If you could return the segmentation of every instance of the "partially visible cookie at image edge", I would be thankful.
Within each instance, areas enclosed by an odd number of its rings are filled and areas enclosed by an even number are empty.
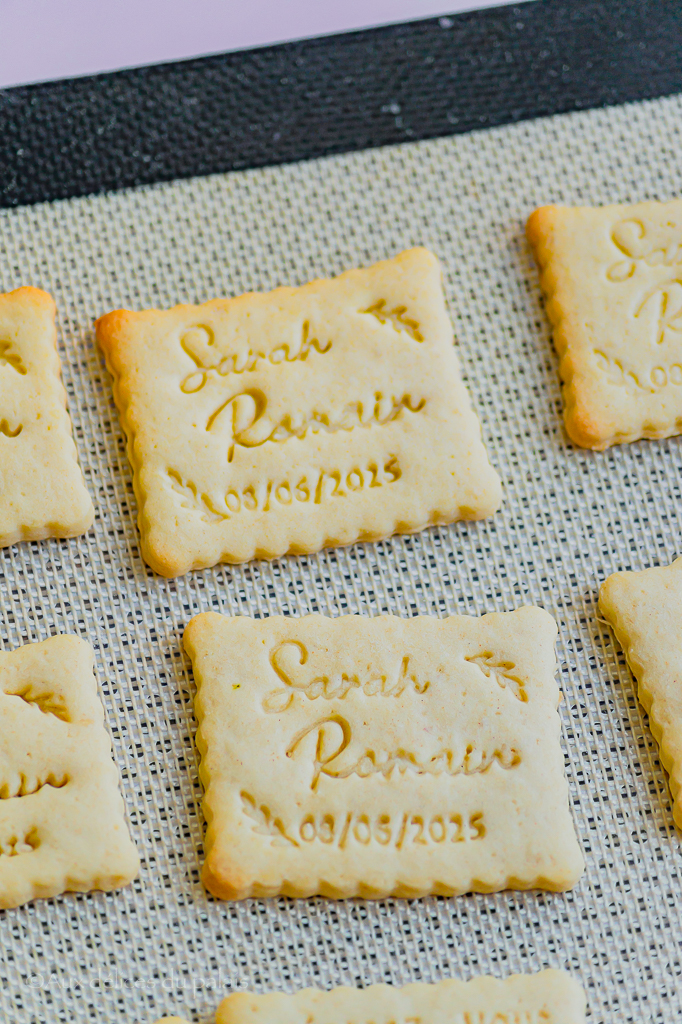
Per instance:
[[[112,757],[111,740],[104,726],[104,717],[94,672],[94,652],[89,643],[75,636],[58,635],[39,643],[27,644],[11,652],[0,652],[0,909],[14,908],[37,898],[53,897],[68,891],[112,890],[128,884],[139,872],[139,858],[128,831],[119,786],[119,773]]]
[[[671,565],[654,567],[637,572],[619,572],[611,575],[601,585],[599,595],[599,609],[614,631],[637,682],[639,700],[648,714],[651,730],[659,745],[661,762],[668,773],[673,802],[673,817],[678,827],[682,828],[682,804],[680,797],[682,786],[682,558],[677,558]]]
[[[577,445],[597,450],[643,438],[662,438],[682,432],[682,200],[598,207],[543,206],[528,219],[527,236],[540,269],[540,281],[559,359],[565,406],[564,413],[567,434]]]
[[[584,1024],[586,1002],[583,987],[566,972],[549,969],[536,974],[514,975],[503,980],[482,976],[469,981],[447,980],[435,984],[415,983],[399,988],[383,984],[373,985],[363,989],[341,987],[328,991],[305,989],[293,994],[277,993],[261,995],[242,992],[227,996],[219,1006],[216,1017],[217,1024],[328,1024],[331,1020],[343,1024],[368,1021],[384,1024],[413,1021],[422,1024],[472,1024],[485,1021],[494,1024],[510,1024],[522,1021],[532,1024]]]
[[[55,303],[49,294],[37,288],[25,287],[0,295],[0,495],[0,548],[21,541],[72,537],[86,532],[93,522],[94,510],[77,460],[56,344]]]

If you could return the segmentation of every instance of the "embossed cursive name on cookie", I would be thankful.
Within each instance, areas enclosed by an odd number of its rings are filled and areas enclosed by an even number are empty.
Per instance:
[[[0,368],[7,367],[20,376],[27,376],[27,370],[20,354],[9,340],[0,340]],[[3,416],[0,420],[0,434],[7,438],[13,439],[19,436],[23,429],[23,423],[12,422]],[[0,399],[3,394],[3,387],[10,387],[9,381],[4,383],[0,372]]]
[[[4,835],[0,833],[0,858],[5,858],[16,857],[32,853],[35,850],[41,845],[37,828],[29,828],[17,832]]]
[[[356,401],[347,403],[339,413],[330,413],[313,410],[309,412],[298,411],[287,414],[276,422],[267,414],[268,399],[260,389],[251,389],[231,396],[213,411],[207,420],[206,431],[219,430],[228,435],[227,462],[233,462],[236,445],[248,449],[262,446],[268,442],[284,442],[291,438],[305,439],[309,434],[324,433],[331,434],[390,423],[406,410],[412,413],[422,412],[426,403],[426,399],[413,400],[411,395],[388,396],[377,391],[370,402]]]
[[[27,375],[27,370],[20,353],[11,341],[0,339],[0,368],[6,366],[12,369],[21,376]]]
[[[236,444],[245,448],[259,447],[267,442],[282,442],[294,437],[303,439],[312,433],[333,433],[389,423],[397,418],[404,409],[414,413],[420,412],[426,404],[425,398],[414,400],[408,393],[398,397],[377,391],[370,401],[362,400],[347,402],[340,412],[330,413],[316,409],[306,412],[298,409],[274,421],[268,413],[268,396],[261,388],[249,388],[228,396],[207,416],[206,431],[227,429],[230,438],[227,461],[233,462]],[[184,335],[181,345],[202,370],[185,378],[180,389],[188,395],[203,390],[214,371],[218,378],[253,371],[264,361],[274,366],[287,362],[304,361],[312,349],[323,355],[331,349],[331,342],[321,345],[317,338],[309,338],[309,321],[304,321],[299,347],[279,345],[268,353],[256,352],[249,348],[245,354],[226,357],[213,364],[206,364],[207,354],[201,352],[201,343],[206,349],[215,345],[213,330],[203,326],[194,328]],[[413,321],[400,321],[403,328],[414,333]],[[405,313],[405,307],[400,307],[399,314]]]
[[[13,799],[33,795],[47,786],[53,789],[62,789],[69,781],[69,776],[67,772],[57,774],[50,772],[44,776],[36,775],[32,777],[21,773],[12,776],[7,779],[0,778],[0,800]]]
[[[608,280],[615,282],[620,282],[632,278],[638,264],[644,264],[649,267],[670,267],[682,263],[682,227],[671,223],[661,224],[635,217],[626,217],[618,222],[611,231],[611,241],[626,259],[621,259],[608,266],[607,273]]]
[[[6,437],[12,439],[18,437],[21,433],[23,429],[23,425],[19,423],[13,426],[9,423],[7,419],[0,419],[0,433]]]
[[[609,265],[606,271],[607,279],[616,284],[632,279],[638,266],[655,269],[676,267],[682,263],[682,228],[672,223],[661,225],[634,218],[627,218],[618,222],[611,232],[611,241],[627,259],[621,259]],[[682,341],[682,272],[678,269],[664,274],[664,279],[644,286],[636,295],[633,306],[632,317],[634,321],[641,321],[643,331],[648,332],[652,346],[659,346],[668,341]],[[659,371],[660,367],[639,372],[648,375]],[[637,382],[635,386],[645,388]],[[666,386],[658,383],[656,387]]]
[[[429,679],[421,679],[410,670],[410,655],[405,655],[391,678],[369,665],[351,673],[342,671],[331,674],[310,677],[309,673],[301,674],[298,670],[308,662],[309,654],[308,648],[298,640],[288,639],[274,646],[269,653],[270,664],[279,678],[285,685],[270,692],[261,702],[265,712],[280,713],[290,707],[297,693],[312,701],[321,697],[326,700],[343,699],[354,689],[359,689],[365,696],[400,697],[408,687],[421,695],[430,687]]]
[[[315,337],[310,337],[310,325],[307,319],[302,325],[298,342],[278,344],[268,352],[255,350],[249,345],[237,352],[226,354],[220,353],[217,349],[214,329],[205,325],[198,325],[185,332],[180,343],[182,348],[193,361],[198,369],[193,371],[182,380],[180,390],[187,394],[192,394],[203,389],[211,379],[254,371],[265,363],[272,366],[299,361],[305,361],[312,350],[322,355],[330,351],[332,341],[321,342]]]
[[[49,294],[37,288],[23,287],[0,295],[0,546],[8,547],[19,542],[76,536],[85,532],[92,522],[95,513],[77,461],[57,350],[56,305]]]
[[[373,775],[381,775],[389,779],[394,772],[400,774],[466,776],[486,772],[495,763],[506,770],[518,766],[522,759],[518,749],[504,745],[486,751],[470,743],[458,750],[442,748],[429,755],[419,755],[409,749],[387,750],[366,749],[358,758],[351,757],[349,763],[343,763],[342,755],[350,748],[353,737],[352,725],[340,714],[331,714],[305,727],[293,737],[286,751],[286,756],[291,758],[309,738],[314,744],[307,743],[312,764],[311,790],[316,790],[321,776],[337,779],[345,779],[353,775],[363,778]]]
[[[638,302],[634,314],[634,319],[642,319],[647,318],[653,325],[653,333],[652,340],[655,345],[660,345],[669,340],[682,341],[682,282],[675,280],[671,280],[654,286],[646,291]]]

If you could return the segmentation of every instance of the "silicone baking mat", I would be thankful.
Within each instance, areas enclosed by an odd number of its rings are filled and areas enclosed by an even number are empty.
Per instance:
[[[6,648],[64,631],[80,633],[96,644],[99,679],[131,824],[144,864],[138,882],[124,891],[40,901],[0,916],[0,941],[9,971],[0,988],[2,1021],[135,1024],[171,1011],[208,1022],[222,994],[232,988],[272,989],[425,980],[565,967],[585,983],[593,1022],[669,1022],[681,1016],[680,840],[673,827],[667,782],[624,660],[594,608],[598,584],[610,571],[668,562],[680,551],[680,440],[646,441],[597,454],[571,447],[562,432],[557,365],[523,228],[527,214],[542,202],[597,203],[678,196],[682,191],[682,98],[671,98],[275,168],[228,174],[0,212],[0,291],[31,282],[57,297],[64,374],[80,457],[98,513],[95,527],[84,539],[17,546],[0,553],[3,642]],[[413,901],[250,901],[233,905],[208,899],[199,882],[203,833],[192,708],[193,682],[180,642],[184,624],[201,609],[234,614],[478,614],[537,603],[555,616],[561,629],[558,650],[564,749],[574,817],[588,863],[583,881],[569,894],[511,893]],[[197,572],[172,582],[154,576],[140,560],[130,471],[108,377],[94,343],[92,319],[111,308],[162,306],[306,281],[388,256],[414,244],[426,244],[440,256],[461,360],[491,457],[505,484],[504,506],[494,518],[303,557]]]

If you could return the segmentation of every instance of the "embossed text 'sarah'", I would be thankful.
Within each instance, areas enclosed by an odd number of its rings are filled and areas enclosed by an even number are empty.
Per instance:
[[[310,322],[305,320],[300,329],[300,336],[296,342],[279,344],[268,352],[253,349],[250,345],[238,352],[225,355],[218,350],[213,329],[206,325],[196,325],[185,332],[181,340],[181,346],[198,368],[183,379],[180,388],[186,394],[193,394],[203,389],[211,379],[254,371],[264,364],[276,366],[297,361],[305,361],[312,350],[325,355],[332,347],[331,339],[321,343],[317,337],[311,337]]]
[[[391,675],[374,670],[369,665],[366,670],[330,675],[318,675],[313,678],[300,676],[299,671],[308,661],[309,653],[304,644],[296,640],[286,640],[274,646],[269,655],[270,664],[277,675],[285,685],[267,694],[262,703],[265,711],[271,713],[281,713],[290,707],[297,693],[311,701],[320,698],[328,700],[343,699],[354,690],[362,692],[365,696],[400,697],[406,689],[423,695],[430,686],[429,680],[420,678],[410,669],[410,655],[405,655]]]

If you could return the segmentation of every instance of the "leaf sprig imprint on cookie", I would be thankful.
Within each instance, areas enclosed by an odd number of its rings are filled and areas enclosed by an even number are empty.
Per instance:
[[[43,777],[30,777],[21,772],[7,781],[0,783],[0,800],[19,798],[29,796],[38,792],[46,786],[56,789],[62,788],[70,781],[69,776],[66,772],[60,776],[51,772]]]
[[[638,263],[644,263],[649,267],[670,266],[682,263],[682,228],[673,224],[659,225],[636,218],[627,218],[617,223],[611,233],[611,241],[626,259],[620,259],[607,268],[607,278],[614,283],[619,283],[632,277]]]
[[[382,324],[389,324],[398,332],[405,333],[418,342],[422,342],[424,338],[419,329],[420,325],[416,320],[405,316],[407,310],[407,306],[397,306],[390,310],[386,310],[386,299],[381,299],[368,308],[360,311],[360,313],[373,316]]]
[[[280,845],[285,846],[289,845],[298,846],[297,842],[287,834],[279,818],[274,818],[269,808],[263,804],[259,806],[253,796],[246,792],[241,792],[242,807],[244,814],[254,822],[252,826],[253,831],[262,834],[271,836],[273,845]]]
[[[4,366],[8,366],[15,370],[19,375],[27,375],[27,370],[23,362],[20,354],[15,351],[11,341],[5,340],[0,340],[0,367]]]
[[[466,661],[477,666],[486,678],[495,680],[501,689],[508,689],[516,699],[522,702],[528,702],[528,697],[523,680],[512,671],[515,667],[515,663],[497,658],[493,652],[485,651],[478,655],[464,658]]]
[[[349,494],[394,483],[401,478],[402,473],[396,456],[389,454],[382,467],[373,461],[363,467],[355,466],[349,472],[320,470],[310,477],[304,475],[295,483],[287,479],[278,481],[264,480],[259,484],[245,486],[238,491],[233,488],[228,489],[224,497],[225,508],[219,507],[206,492],[200,494],[196,483],[185,479],[173,468],[167,471],[174,490],[183,497],[182,506],[200,512],[204,522],[220,522],[225,521],[242,512],[271,512],[279,507],[300,503],[320,504],[333,497],[344,497]]]
[[[201,512],[201,518],[207,523],[219,522],[229,519],[231,515],[227,512],[223,513],[215,508],[208,494],[204,493],[199,494],[196,484],[191,481],[185,481],[177,471],[169,468],[168,475],[173,489],[184,498],[181,503],[182,507]]]
[[[305,645],[296,640],[286,640],[274,646],[268,655],[271,667],[285,686],[272,691],[263,699],[262,706],[267,713],[281,713],[290,707],[297,693],[311,701],[320,698],[328,700],[344,699],[354,689],[360,690],[367,696],[400,697],[406,689],[421,694],[425,693],[431,685],[429,680],[421,679],[410,670],[410,655],[405,655],[392,676],[374,669],[369,664],[365,672],[355,673],[337,673],[331,676],[324,675],[305,678],[299,674],[299,669],[308,663],[309,653]]]
[[[305,361],[312,350],[325,355],[332,347],[332,341],[320,342],[318,338],[310,336],[310,325],[308,319],[302,323],[300,338],[297,342],[280,344],[268,353],[248,347],[239,352],[224,355],[217,348],[213,329],[206,325],[197,325],[186,331],[181,340],[181,346],[198,368],[183,379],[180,388],[186,394],[192,394],[203,389],[213,377],[222,377],[254,371],[265,362],[272,366],[299,361]]]
[[[40,843],[36,827],[18,834],[0,838],[0,858],[7,857],[14,857],[30,853],[39,847]]]
[[[641,391],[653,394],[670,385],[682,386],[682,363],[674,363],[668,367],[659,365],[636,372],[623,366],[621,360],[608,357],[603,351],[593,350],[597,360],[598,368],[607,375],[609,382],[614,385],[624,387],[632,394]]]
[[[357,758],[347,763],[342,755],[351,747],[353,737],[350,723],[341,715],[331,714],[308,725],[293,737],[286,751],[286,757],[293,757],[303,751],[302,757],[311,757],[312,769],[311,790],[316,791],[322,776],[340,781],[354,775],[364,779],[375,774],[390,778],[395,771],[400,774],[466,776],[487,772],[495,764],[506,770],[514,769],[522,762],[520,751],[502,744],[491,751],[481,749],[470,743],[463,749],[441,748],[429,757],[402,748],[386,751],[367,749]]]
[[[53,715],[63,721],[68,723],[71,719],[67,708],[62,698],[50,691],[46,692],[35,692],[33,685],[30,684],[22,689],[14,692],[8,692],[7,696],[15,696],[45,714]]]
[[[305,439],[309,434],[326,433],[330,434],[387,424],[399,417],[404,409],[414,414],[424,410],[426,399],[414,400],[408,392],[399,397],[376,392],[371,402],[354,401],[346,404],[339,414],[318,411],[288,413],[276,422],[267,415],[268,398],[263,391],[255,388],[239,392],[227,399],[209,416],[206,426],[207,433],[216,428],[227,433],[228,439],[227,462],[233,462],[236,446],[252,449],[269,442],[282,443],[292,438]]]

